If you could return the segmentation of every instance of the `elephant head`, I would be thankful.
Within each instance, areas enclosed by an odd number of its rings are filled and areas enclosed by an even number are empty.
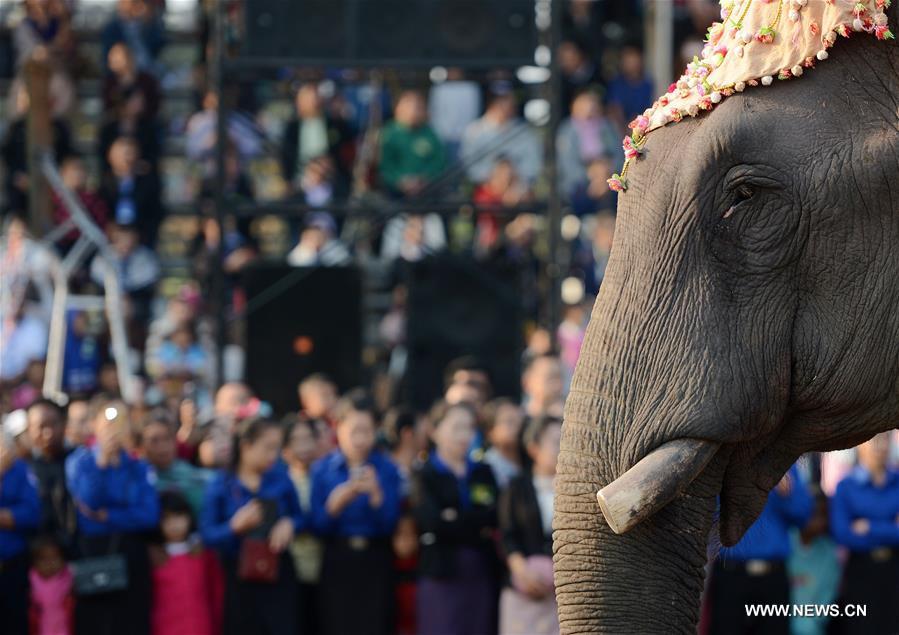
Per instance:
[[[562,633],[690,632],[695,626],[710,541],[734,545],[763,509],[769,491],[803,452],[847,448],[897,424],[899,399],[899,45],[861,36],[839,41],[826,60],[799,80],[746,90],[723,101],[713,111],[656,130],[646,138],[645,155],[630,168],[628,190],[620,196],[616,234],[605,277],[594,308],[566,406],[558,473],[554,528],[557,595]],[[615,535],[601,515],[595,495],[658,448],[684,439],[677,465],[651,467],[679,482],[663,484],[679,495],[623,535]],[[887,12],[892,25],[899,24],[898,2]],[[695,460],[682,454],[686,446],[706,453]],[[712,522],[720,502],[716,535]]]

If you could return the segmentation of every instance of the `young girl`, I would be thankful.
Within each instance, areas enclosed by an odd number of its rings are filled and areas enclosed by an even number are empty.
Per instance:
[[[532,421],[525,431],[524,442],[532,463],[532,469],[512,479],[508,488],[500,498],[499,519],[503,545],[510,574],[510,585],[502,591],[500,604],[500,632],[504,635],[551,635],[559,633],[559,627],[552,575],[552,514],[554,495],[553,483],[561,433],[561,421],[553,418],[540,418]]]
[[[194,533],[195,522],[190,504],[181,494],[174,492],[165,492],[160,495],[161,516],[160,529],[162,544],[155,546],[151,552],[153,588],[153,606],[151,616],[151,632],[155,635],[168,635],[178,633],[189,633],[193,635],[212,635],[221,631],[223,600],[223,576],[216,557],[212,552],[203,548]]]
[[[493,537],[497,524],[497,488],[491,467],[468,459],[468,449],[474,437],[477,418],[473,407],[463,402],[452,405],[439,404],[432,415],[435,449],[424,466],[414,475],[411,501],[419,531],[421,575],[418,588],[418,633],[422,635],[480,635],[495,631],[496,588],[495,581],[496,562]]]
[[[32,567],[29,573],[31,592],[29,614],[30,632],[34,635],[71,635],[74,631],[74,612],[73,575],[65,559],[62,546],[58,539],[49,534],[36,539],[32,545]]]
[[[283,440],[283,432],[279,423],[259,418],[243,420],[238,426],[231,466],[215,477],[207,489],[200,521],[201,534],[205,543],[219,551],[226,574],[224,632],[236,635],[263,633],[270,635],[293,635],[297,632],[296,597],[296,574],[287,548],[295,534],[306,529],[297,494],[287,472],[278,460]],[[270,552],[277,556],[278,568],[275,581],[261,581],[239,566],[241,556],[262,565],[265,555],[256,549],[264,540]],[[254,548],[253,555],[248,555],[250,547]]]
[[[320,589],[320,623],[324,632],[335,635],[385,635],[391,631],[391,615],[393,603],[391,536],[398,519],[400,507],[400,480],[398,470],[386,456],[375,450],[375,421],[370,402],[361,395],[351,395],[341,400],[336,408],[338,449],[317,463],[312,474],[312,518],[316,531],[326,539]]]
[[[290,548],[298,578],[298,595],[297,599],[299,619],[302,627],[300,632],[304,635],[313,635],[318,632],[317,623],[317,593],[322,557],[322,542],[312,533],[308,531],[296,536],[291,544]],[[288,467],[289,475],[294,485],[304,513],[308,515],[311,510],[311,478],[310,471],[312,464],[318,456],[319,431],[315,421],[299,416],[290,423],[287,440],[282,456]]]

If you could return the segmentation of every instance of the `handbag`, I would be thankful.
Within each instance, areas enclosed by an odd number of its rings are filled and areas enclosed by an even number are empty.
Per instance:
[[[279,573],[279,555],[271,550],[267,541],[257,538],[246,537],[242,540],[238,559],[237,576],[239,580],[251,582],[273,583],[278,581]]]
[[[79,559],[72,563],[73,577],[73,585],[76,595],[85,596],[98,595],[123,590],[127,588],[129,580],[127,562],[122,554],[116,553],[120,537],[116,535],[110,540],[110,553],[103,556],[88,557]]]

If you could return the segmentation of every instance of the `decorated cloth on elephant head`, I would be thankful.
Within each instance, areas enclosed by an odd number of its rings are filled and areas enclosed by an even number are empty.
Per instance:
[[[721,22],[716,22],[709,28],[702,53],[689,63],[683,75],[649,108],[629,124],[632,133],[624,139],[625,162],[620,174],[614,174],[608,181],[610,188],[619,192],[627,190],[626,177],[629,165],[643,153],[647,133],[669,123],[710,110],[725,98],[753,86],[768,86],[775,82],[801,76],[805,70],[828,58],[828,51],[840,36],[848,38],[854,32],[873,35],[879,40],[893,39],[885,12],[892,0],[869,0],[859,2],[848,0],[721,0]]]

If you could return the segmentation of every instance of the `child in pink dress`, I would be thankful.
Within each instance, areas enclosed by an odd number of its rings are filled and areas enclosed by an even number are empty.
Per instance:
[[[161,514],[160,529],[164,543],[151,551],[153,590],[153,603],[151,617],[151,632],[155,635],[211,635],[221,632],[222,626],[224,583],[222,573],[215,554],[201,545],[192,532],[194,523],[191,507],[184,497],[174,492],[165,492],[160,497]]]
[[[32,550],[32,567],[29,572],[30,590],[30,603],[29,612],[30,632],[34,635],[71,635],[74,631],[74,616],[73,575],[65,560],[61,544],[53,537],[41,537],[35,541]]]

